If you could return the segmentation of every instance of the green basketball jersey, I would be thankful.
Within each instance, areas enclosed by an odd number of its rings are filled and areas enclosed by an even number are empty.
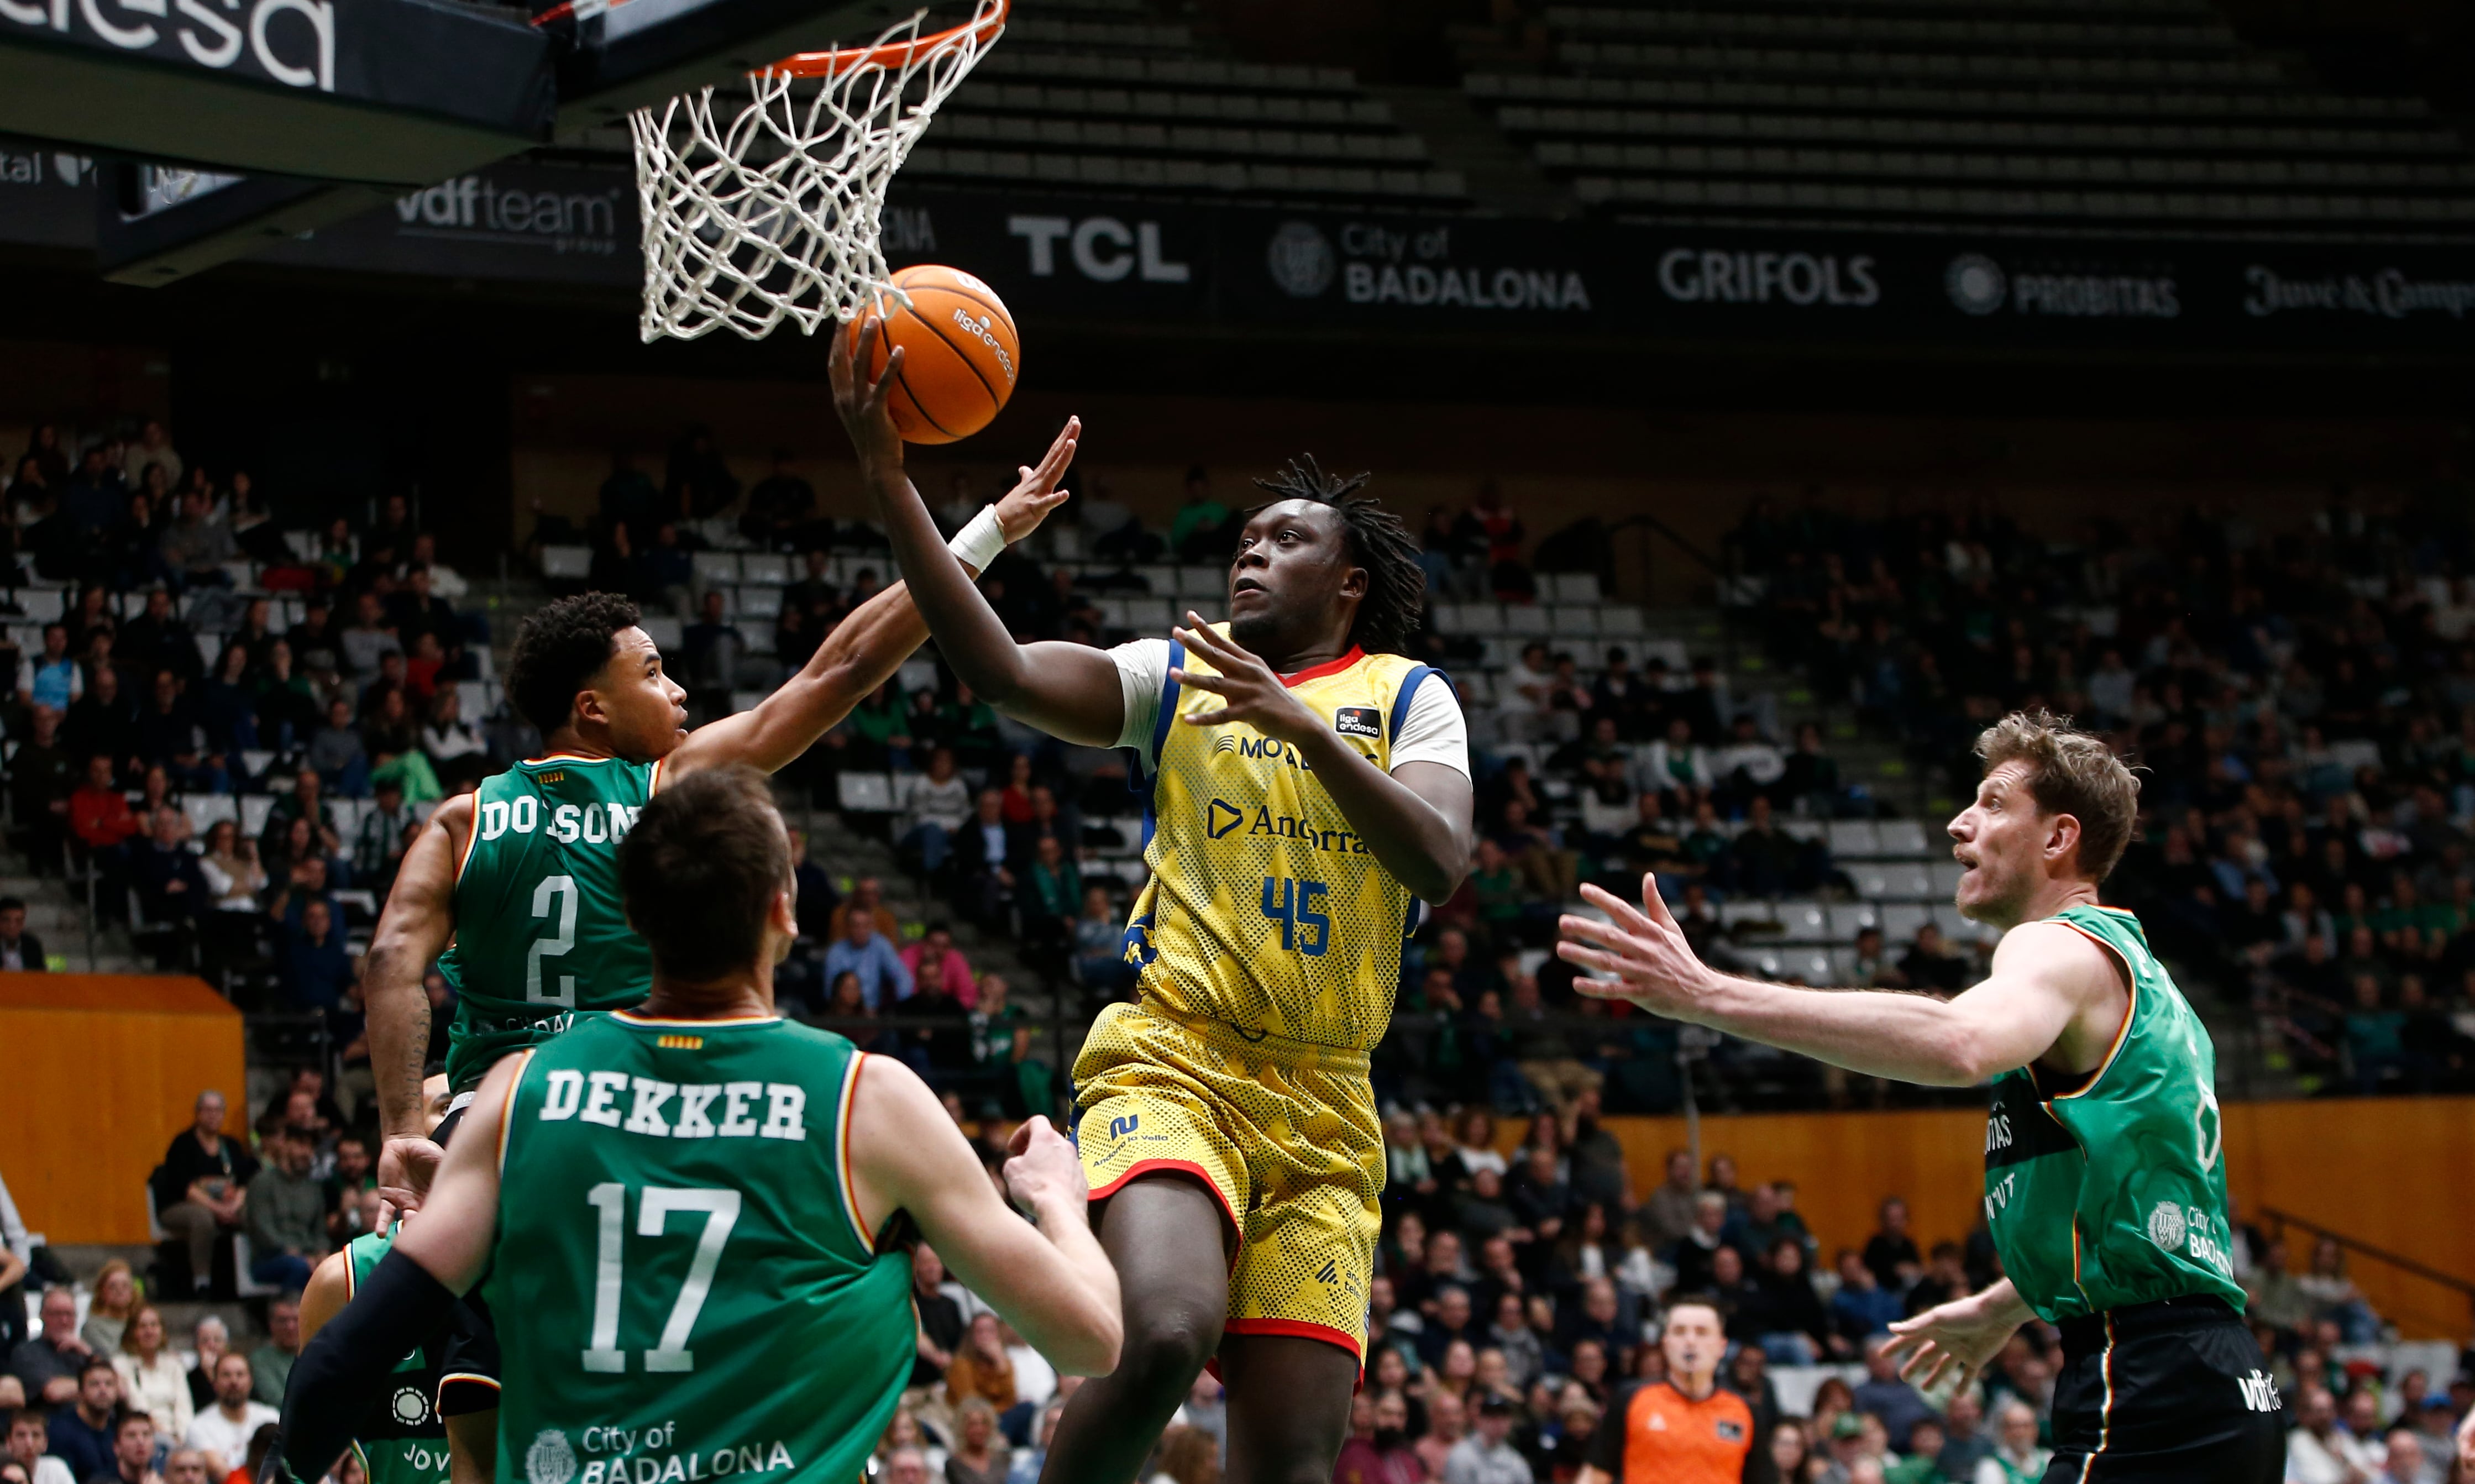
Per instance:
[[[389,1389],[355,1427],[353,1447],[370,1484],[446,1484],[450,1474],[449,1449],[443,1422],[436,1410],[441,1370],[437,1356],[425,1348],[407,1354],[396,1365]],[[346,1250],[349,1293],[355,1295],[392,1246],[392,1234],[369,1233],[351,1240]]]
[[[2241,1313],[2245,1298],[2232,1277],[2218,1103],[2214,1090],[2214,1049],[2206,1030],[2152,953],[2136,916],[2120,909],[2073,906],[2054,917],[2093,937],[2127,967],[2132,1004],[2107,1059],[2073,1088],[2032,1065],[1997,1077],[1986,1135],[1985,1214],[2005,1273],[2038,1315],[2051,1322],[2185,1295],[2213,1294]]]
[[[894,1411],[916,1358],[909,1260],[899,1249],[880,1253],[855,1215],[847,1180],[847,1114],[863,1060],[847,1039],[781,1020],[654,1021],[625,1011],[584,1020],[531,1052],[507,1106],[499,1225],[486,1299],[498,1321],[502,1362],[497,1478],[503,1484],[688,1484],[727,1475],[765,1481],[855,1481]]]
[[[473,828],[454,886],[455,941],[439,966],[459,996],[445,1064],[453,1088],[467,1091],[505,1054],[556,1034],[580,1015],[639,1004],[650,989],[650,950],[626,922],[617,873],[617,847],[657,785],[660,765],[560,754],[521,763],[482,782],[476,796]]]

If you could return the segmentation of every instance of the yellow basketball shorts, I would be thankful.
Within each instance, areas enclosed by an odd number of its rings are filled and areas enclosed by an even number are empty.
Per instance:
[[[1339,1345],[1363,1361],[1364,1322],[1386,1162],[1364,1054],[1272,1037],[1253,1043],[1220,1021],[1180,1016],[1150,1002],[1108,1007],[1094,1022],[1074,1066],[1078,1149],[1096,1203],[1142,1176],[1171,1171],[1192,1176],[1214,1192],[1240,1240],[1231,1263],[1226,1333],[1292,1335]]]

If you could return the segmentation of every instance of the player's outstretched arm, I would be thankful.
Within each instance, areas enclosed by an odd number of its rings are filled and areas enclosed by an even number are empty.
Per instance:
[[[870,1056],[864,1061],[847,1130],[853,1182],[861,1222],[873,1232],[897,1211],[908,1212],[943,1263],[1062,1372],[1097,1376],[1115,1370],[1122,1335],[1121,1299],[1115,1271],[1089,1228],[1087,1181],[1073,1150],[1043,1117],[1035,1117],[1017,1131],[1005,1173],[1009,1191],[1035,1220],[1026,1224],[1006,1207],[949,1115],[911,1069],[889,1058]]]
[[[1124,725],[1124,705],[1115,664],[1104,652],[1079,645],[1048,642],[1019,646],[939,536],[921,499],[903,472],[902,443],[885,404],[904,353],[894,347],[882,375],[871,384],[858,377],[849,339],[837,335],[829,362],[836,405],[857,451],[864,483],[886,527],[897,565],[946,662],[973,692],[998,710],[1068,742],[1102,747],[1115,745]],[[1079,420],[1070,418],[1041,465],[1052,484],[1071,459],[1079,440]],[[882,327],[872,314],[862,326],[859,353],[868,356]]]
[[[930,632],[905,583],[897,582],[877,593],[835,627],[801,670],[751,710],[715,721],[692,733],[664,765],[665,783],[697,768],[723,764],[747,764],[769,773],[788,765],[898,670]],[[1040,466],[1023,471],[1018,484],[995,504],[994,517],[1005,545],[1026,537],[1069,496],[1056,487],[1073,451],[1070,430],[1062,431]],[[976,577],[976,570],[965,562],[962,570]]]
[[[1657,1013],[1801,1054],[1860,1073],[1930,1085],[1973,1085],[2044,1057],[2079,1020],[2115,1003],[2121,983],[2112,962],[2086,936],[2063,923],[2033,922],[2013,929],[1997,947],[1990,978],[1952,999],[1875,990],[1817,989],[1728,976],[1700,961],[1647,874],[1640,910],[1591,885],[1581,888],[1584,897],[1611,914],[1612,923],[1571,914],[1561,917],[1560,958],[1605,979],[1577,979],[1576,989],[1595,997],[1631,1000]]]
[[[1467,775],[1442,764],[1412,762],[1391,774],[1378,767],[1293,695],[1267,663],[1213,629],[1189,610],[1185,626],[1172,631],[1188,651],[1208,661],[1218,673],[1207,675],[1173,670],[1178,683],[1219,695],[1222,707],[1183,715],[1183,723],[1207,727],[1238,720],[1299,749],[1355,831],[1388,873],[1421,899],[1436,904],[1447,900],[1466,877],[1475,849],[1473,789]]]
[[[296,1479],[321,1478],[349,1443],[351,1425],[382,1392],[402,1356],[439,1336],[453,1319],[456,1299],[479,1279],[495,1241],[502,1125],[508,1094],[528,1057],[522,1054],[503,1058],[484,1080],[420,1214],[404,1223],[392,1251],[379,1263],[351,1302],[337,1306],[304,1347],[292,1371],[284,1396],[282,1459]]]
[[[378,1174],[381,1196],[400,1210],[417,1209],[438,1166],[440,1147],[428,1136],[421,1087],[428,1058],[431,1010],[423,983],[429,966],[449,945],[454,927],[453,901],[458,853],[473,827],[473,796],[468,793],[444,801],[422,827],[404,857],[364,961],[363,987],[371,1063],[380,1108],[381,1135]]]
[[[350,1256],[340,1249],[329,1254],[317,1264],[300,1298],[299,1314],[301,1344],[306,1347],[351,1298]]]
[[[484,1274],[495,1239],[500,1191],[500,1162],[508,1102],[530,1054],[520,1052],[502,1058],[482,1081],[442,1161],[438,1177],[418,1217],[404,1224],[390,1254],[406,1254],[446,1289],[460,1297],[472,1288]]]

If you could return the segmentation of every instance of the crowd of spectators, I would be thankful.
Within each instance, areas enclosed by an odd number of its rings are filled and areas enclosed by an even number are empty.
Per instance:
[[[13,626],[0,648],[0,728],[16,742],[8,776],[17,840],[38,868],[93,878],[100,913],[138,929],[164,963],[201,963],[227,985],[254,971],[273,975],[290,1008],[330,1010],[342,1005],[351,979],[345,936],[383,895],[415,826],[439,797],[503,766],[521,742],[465,715],[461,684],[480,677],[487,624],[452,605],[467,592],[402,495],[386,497],[361,525],[338,518],[297,546],[273,523],[246,471],[211,472],[183,458],[159,421],[127,440],[103,435],[73,449],[55,426],[40,426],[0,497],[0,562],[14,571],[18,615],[37,596],[58,601],[58,618]],[[235,794],[273,795],[261,830],[243,831]],[[38,648],[12,636],[38,631]]]
[[[1676,1027],[1578,995],[1546,947],[1579,882],[1630,885],[1653,869],[1697,948],[1723,961],[1736,950],[1720,910],[1738,898],[1847,895],[1850,882],[1804,822],[1875,814],[1809,723],[1788,735],[1714,663],[1531,645],[1488,685],[1469,683],[1485,646],[1431,623],[1419,656],[1462,675],[1480,804],[1477,869],[1409,945],[1393,1027],[1374,1058],[1390,1167],[1366,1375],[1343,1475],[1367,1484],[1569,1479],[1616,1387],[1662,1373],[1661,1316],[1681,1294],[1714,1299],[1731,1348],[1722,1377],[1760,1417],[1780,1478],[1998,1484],[2041,1472],[2058,1341],[2034,1325],[1969,1389],[1919,1394],[1879,1354],[1889,1323],[1990,1281],[1997,1270],[1985,1233],[1921,1246],[1896,1199],[1864,1240],[1809,1230],[1785,1180],[1741,1186],[1730,1159],[1672,1156],[1656,1188],[1634,1191],[1604,1113],[1672,1106],[1681,1073]],[[2468,1071],[2454,1019],[2475,990],[2475,601],[2464,516],[2334,502],[2312,531],[2270,536],[2219,510],[2139,532],[2099,524],[2068,544],[2023,533],[1991,506],[1859,520],[1818,501],[1755,507],[1732,545],[1765,645],[1823,695],[1962,781],[1974,730],[2007,708],[2044,703],[2108,728],[2147,769],[2141,835],[2108,894],[2136,909],[2193,989],[2253,1008],[2305,1084],[2369,1091],[2462,1086]],[[381,895],[421,808],[504,762],[510,742],[457,715],[484,631],[451,606],[462,588],[400,501],[363,530],[336,522],[307,559],[268,526],[244,474],[207,478],[155,426],[69,453],[43,432],[8,489],[6,547],[30,573],[74,586],[3,701],[17,824],[39,856],[95,871],[212,961],[268,967],[293,1006],[328,1010],[348,1068],[358,1046],[347,890]],[[1128,884],[1092,851],[1093,828],[1127,810],[1122,756],[1056,745],[1007,720],[941,672],[934,684],[883,686],[795,774],[823,789],[839,771],[892,771],[904,783],[886,836],[945,919],[1007,940],[1051,989],[1085,1010],[1130,990],[1118,947]],[[687,434],[658,483],[623,456],[601,492],[591,579],[679,615],[678,676],[705,717],[781,678],[878,586],[874,533],[825,519],[788,452],[744,493],[706,432]],[[944,920],[903,926],[872,877],[840,884],[798,839],[800,941],[779,978],[784,1003],[927,1075],[967,1128],[1059,1107],[1058,1051],[1002,976],[975,966]],[[366,1219],[371,1147],[306,1071],[242,1142],[207,1097],[153,1181],[168,1242],[154,1281],[166,1297],[247,1280],[286,1292]],[[2464,1382],[2386,1377],[2333,1357],[2385,1332],[2329,1243],[2292,1273],[2283,1244],[2242,1225],[2235,1245],[2267,1370],[2291,1400],[2301,1484],[2438,1484]],[[157,1320],[127,1273],[99,1278],[83,1335],[46,1328],[11,1371],[53,1418],[21,1484],[81,1484],[120,1467],[107,1424],[139,1410],[219,1479],[255,1435],[250,1395],[281,1390],[284,1333],[251,1358],[200,1350],[182,1427]],[[923,1248],[913,1262],[921,1323],[913,1389],[878,1453],[880,1477],[974,1484],[1034,1479],[1072,1378],[1060,1378]],[[1094,477],[1067,509],[1084,551],[1129,570],[1070,570],[1009,552],[984,581],[1017,633],[1097,644],[1115,638],[1095,597],[1142,586],[1133,563],[1219,560],[1234,514],[1198,469],[1166,533],[1149,530]],[[1430,511],[1423,556],[1436,602],[1538,601],[1542,572],[1594,568],[1605,546],[1588,523],[1534,544],[1492,485],[1464,511]],[[1872,930],[1852,943],[1859,983],[1951,993],[1979,975],[1985,947],[1925,927],[1897,945]],[[747,614],[695,574],[715,520],[798,568],[773,614]],[[1179,1413],[1155,1466],[1177,1484],[1215,1479],[1226,1416],[1208,1377]],[[184,799],[253,790],[275,795],[259,833],[220,818],[193,841]],[[245,558],[263,588],[300,595],[301,622],[225,584]],[[0,961],[41,960],[12,903],[0,901]],[[981,497],[956,474],[937,514],[959,526]],[[66,1480],[34,1473],[66,1435],[81,1452]],[[126,1360],[109,1387],[61,1343]],[[1517,1147],[1499,1148],[1497,1114],[1532,1120]],[[1752,1071],[1753,1053],[1721,1048],[1723,1071]]]
[[[2036,535],[1982,499],[1958,515],[1924,509],[1862,520],[1812,497],[1794,511],[1765,500],[1750,512],[1733,544],[1743,568],[1763,584],[1755,615],[1776,653],[1958,781],[1974,774],[1966,747],[1979,726],[2009,708],[2044,705],[2103,729],[2144,773],[2140,830],[2108,888],[2109,899],[2135,910],[2185,985],[2257,1013],[2267,1061],[2305,1087],[2350,1092],[2463,1090],[2475,1081],[2463,1025],[2475,995],[2475,521],[2458,489],[2377,503],[2340,489],[2309,522],[2272,529],[2237,505],[2197,504],[2146,521],[2092,517],[2068,540]]]
[[[2032,1321],[1975,1382],[1919,1391],[1882,1350],[1893,1322],[1986,1286],[2000,1271],[1983,1227],[1960,1240],[1921,1241],[1902,1200],[1885,1199],[1871,1233],[1817,1233],[1801,1216],[1793,1180],[1744,1183],[1731,1157],[1671,1152],[1657,1186],[1637,1193],[1591,1093],[1561,1116],[1539,1115],[1509,1148],[1486,1109],[1388,1120],[1386,1218],[1371,1289],[1366,1376],[1336,1478],[1343,1484],[1543,1484],[1574,1478],[1611,1402],[1627,1382],[1667,1375],[1659,1339],[1670,1305],[1712,1303],[1728,1346],[1718,1383],[1744,1398],[1779,1479],[1797,1484],[2011,1484],[2041,1476],[2052,1446],[2049,1412],[2061,1355],[2059,1333]],[[2411,1370],[2392,1375],[2351,1347],[2385,1335],[2331,1242],[2291,1273],[2284,1240],[2238,1220],[2232,1252],[2262,1358],[2292,1416],[2293,1484],[2446,1484],[2454,1424],[2475,1401],[2475,1381]],[[1061,1378],[923,1247],[913,1257],[919,1332],[910,1391],[877,1450],[878,1477],[964,1484],[1035,1481],[1074,1377]],[[1226,1423],[1217,1382],[1206,1375],[1181,1408],[1145,1477],[1214,1482]]]
[[[192,1125],[176,1134],[148,1184],[167,1238],[146,1272],[112,1257],[83,1283],[73,1283],[48,1255],[38,1269],[17,1262],[0,1292],[12,1306],[36,1292],[36,1328],[8,1349],[0,1379],[0,1442],[26,1484],[248,1484],[277,1432],[277,1411],[302,1344],[298,1299],[314,1264],[378,1220],[372,1134],[346,1126],[318,1070],[304,1067],[275,1092],[246,1138],[226,1131],[226,1099],[211,1089],[197,1096]],[[173,1334],[160,1304],[233,1297],[245,1277],[262,1302],[263,1341],[245,1350],[235,1347],[226,1323],[211,1310],[201,1313],[185,1336]]]

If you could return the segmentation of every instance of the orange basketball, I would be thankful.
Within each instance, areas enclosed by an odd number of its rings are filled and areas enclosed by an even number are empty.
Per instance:
[[[889,393],[889,410],[904,441],[938,445],[959,440],[984,429],[1011,397],[1019,372],[1019,340],[1013,318],[993,290],[974,276],[942,265],[916,265],[895,271],[892,280],[910,297],[909,307],[890,294],[879,295],[875,308],[884,323],[864,374],[871,379],[881,374],[892,346],[901,346],[905,353],[896,384]],[[855,349],[864,315],[854,317],[847,329]]]

